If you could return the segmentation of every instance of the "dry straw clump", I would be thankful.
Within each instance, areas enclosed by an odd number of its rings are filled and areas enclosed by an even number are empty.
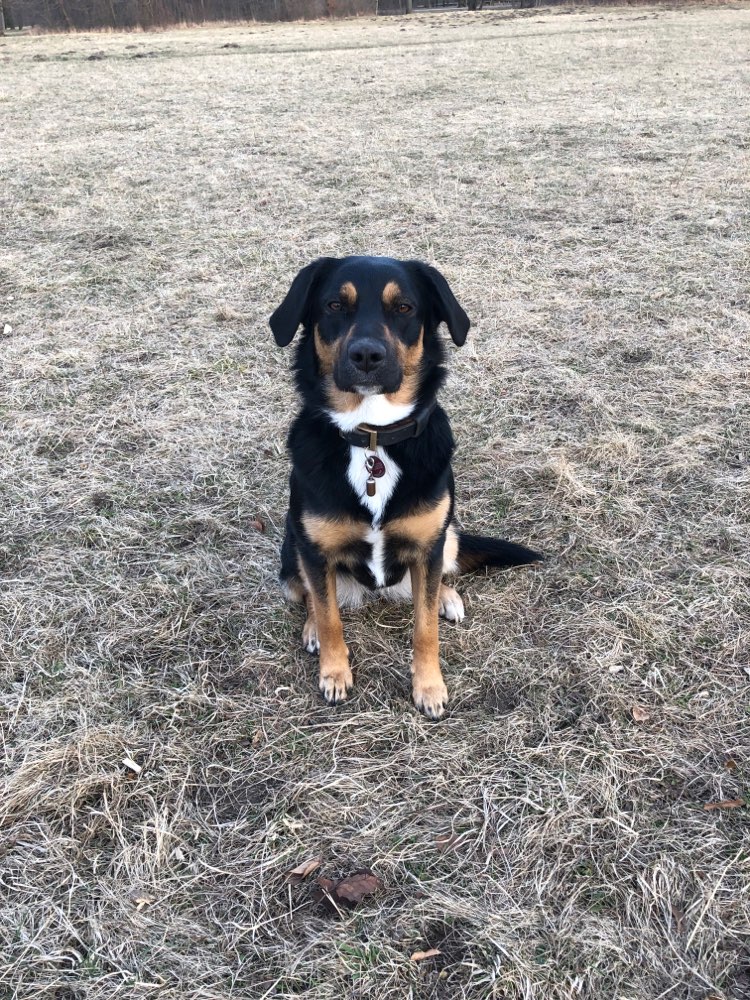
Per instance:
[[[719,8],[502,12],[127,35],[8,37],[2,42],[3,177],[0,192],[1,415],[0,638],[5,783],[0,804],[0,994],[3,998],[217,1000],[239,997],[704,1000],[748,997],[748,593],[748,199],[747,5]],[[275,580],[286,495],[285,432],[294,403],[286,356],[273,347],[265,322],[297,267],[316,255],[349,251],[423,257],[442,266],[476,324],[466,349],[453,352],[445,400],[456,429],[459,514],[465,524],[524,540],[551,555],[544,567],[464,581],[467,622],[443,629],[442,658],[453,697],[449,718],[434,726],[416,714],[408,698],[409,609],[377,606],[344,616],[357,674],[352,702],[333,711],[317,698],[314,662],[300,649],[301,612],[285,606]],[[326,907],[315,890],[367,869],[383,884],[350,909]]]

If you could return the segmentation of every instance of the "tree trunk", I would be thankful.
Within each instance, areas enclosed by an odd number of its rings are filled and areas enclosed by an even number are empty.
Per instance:
[[[5,35],[5,21],[3,4],[3,0],[0,0],[0,36]]]

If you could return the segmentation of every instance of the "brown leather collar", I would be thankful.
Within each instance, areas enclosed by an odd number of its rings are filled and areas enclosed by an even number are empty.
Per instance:
[[[423,432],[437,404],[437,400],[434,399],[415,414],[390,424],[382,426],[372,426],[368,424],[361,424],[351,431],[340,430],[340,436],[352,445],[375,451],[378,446],[385,446],[395,444],[410,438],[417,437]]]

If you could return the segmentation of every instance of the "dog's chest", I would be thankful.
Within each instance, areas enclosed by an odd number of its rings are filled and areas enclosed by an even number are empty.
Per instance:
[[[374,496],[368,496],[366,486],[369,475],[366,465],[367,452],[361,447],[351,446],[347,477],[361,505],[371,513],[373,528],[380,524],[385,508],[399,481],[402,471],[395,461],[380,446],[375,453],[385,467],[383,475],[377,478]],[[342,413],[329,411],[330,420],[342,431],[351,431],[363,424],[382,427],[406,418],[411,414],[415,404],[394,404],[381,394],[364,397],[356,408]]]
[[[371,514],[371,527],[365,539],[371,546],[370,556],[367,561],[367,566],[377,586],[382,587],[386,585],[385,571],[386,539],[381,526],[382,517],[386,506],[401,476],[401,470],[397,463],[381,448],[377,448],[377,455],[385,469],[384,474],[376,479],[375,496],[367,496],[367,481],[370,475],[365,464],[366,454],[363,448],[351,446],[350,451],[350,460],[347,473],[347,478],[360,503]]]
[[[373,526],[379,524],[388,501],[392,495],[401,476],[401,470],[397,463],[381,448],[377,449],[376,456],[383,464],[385,470],[382,476],[375,480],[375,496],[367,496],[367,481],[370,476],[366,464],[367,453],[361,448],[353,446],[350,449],[350,459],[347,474],[348,480],[360,502],[371,514]]]

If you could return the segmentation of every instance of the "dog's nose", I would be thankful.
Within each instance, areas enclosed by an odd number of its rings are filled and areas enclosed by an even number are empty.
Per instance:
[[[386,357],[386,349],[382,343],[372,338],[361,338],[352,342],[348,349],[348,357],[352,364],[360,371],[367,373],[375,370],[382,364]]]

